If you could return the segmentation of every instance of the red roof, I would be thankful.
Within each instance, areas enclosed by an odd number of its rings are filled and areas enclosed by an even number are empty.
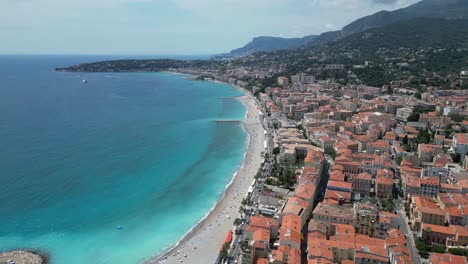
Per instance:
[[[432,253],[430,259],[430,263],[437,264],[465,264],[466,262],[466,258],[463,256],[459,256],[448,254]]]

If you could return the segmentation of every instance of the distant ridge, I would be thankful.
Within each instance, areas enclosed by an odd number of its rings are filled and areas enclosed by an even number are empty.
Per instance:
[[[229,53],[216,56],[214,58],[228,58],[245,56],[260,52],[271,52],[281,50],[286,50],[295,49],[303,47],[313,47],[318,45],[331,43],[353,34],[366,31],[370,29],[382,27],[399,22],[421,17],[432,18],[457,19],[468,19],[468,0],[423,0],[415,4],[393,11],[381,11],[371,15],[360,18],[337,31],[331,31],[323,33],[319,35],[312,35],[301,38],[295,38],[265,37],[257,37],[243,47],[238,49],[234,49]]]
[[[270,52],[280,50],[302,48],[319,36],[314,35],[310,35],[302,38],[287,38],[264,36],[257,37],[243,47],[231,51],[230,53],[226,54],[219,55],[219,57],[237,57],[246,56],[258,52]]]

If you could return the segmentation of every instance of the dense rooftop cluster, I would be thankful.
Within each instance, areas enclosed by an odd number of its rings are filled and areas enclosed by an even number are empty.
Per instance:
[[[430,263],[443,263],[444,258],[463,264],[468,244],[468,172],[468,120],[468,91],[431,88],[416,97],[408,95],[418,92],[408,87],[395,89],[393,94],[387,94],[387,88],[361,85],[341,85],[331,80],[321,81],[306,73],[299,73],[290,77],[278,76],[276,85],[258,92],[259,101],[276,128],[274,133],[275,155],[271,176],[262,184],[263,191],[252,202],[255,215],[250,218],[243,237],[241,253],[236,259],[242,263],[419,263],[427,257]],[[215,75],[211,77],[241,85],[247,85],[236,79],[223,79],[224,75]],[[331,68],[339,68],[339,65],[327,65]]]

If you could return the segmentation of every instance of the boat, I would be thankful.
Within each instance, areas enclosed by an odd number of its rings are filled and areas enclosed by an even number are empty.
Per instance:
[[[87,79],[83,79],[82,83],[85,84],[89,81],[85,80]]]
[[[115,227],[117,228],[116,229],[120,230],[124,228],[123,227],[119,225]]]

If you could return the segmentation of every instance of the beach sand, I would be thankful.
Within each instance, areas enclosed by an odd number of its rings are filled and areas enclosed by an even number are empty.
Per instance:
[[[242,199],[246,196],[248,190],[263,161],[261,154],[264,150],[264,141],[265,139],[264,130],[260,122],[259,111],[253,97],[249,94],[238,98],[243,102],[247,109],[247,117],[243,122],[244,127],[249,136],[249,141],[244,160],[236,175],[233,180],[232,184],[226,189],[224,196],[220,199],[215,207],[208,216],[188,233],[180,242],[177,246],[161,255],[150,260],[146,263],[165,263],[170,264],[177,263],[210,264],[215,263],[224,240],[229,230],[235,230],[234,221],[240,215],[239,211]]]

